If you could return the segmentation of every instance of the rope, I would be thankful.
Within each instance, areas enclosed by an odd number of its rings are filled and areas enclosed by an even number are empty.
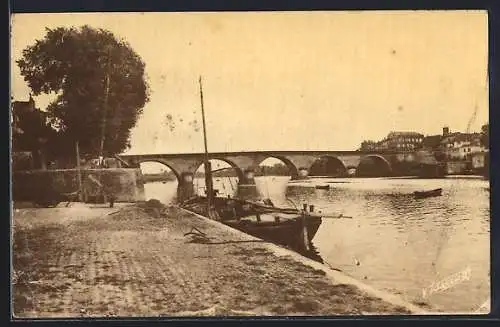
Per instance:
[[[232,182],[230,177],[228,177],[230,184],[231,188],[234,194],[235,189]]]
[[[184,236],[191,235],[196,235],[206,237],[206,233],[205,233],[201,231],[195,227],[192,227],[190,231],[190,232],[184,234]]]
[[[296,210],[299,210],[296,205],[292,200],[287,197],[285,197],[286,200],[293,205]]]
[[[267,198],[271,198],[270,197],[268,186],[267,179],[265,179],[265,183],[267,195]]]

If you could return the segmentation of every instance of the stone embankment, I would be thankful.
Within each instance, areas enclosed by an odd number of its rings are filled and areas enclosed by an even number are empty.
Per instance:
[[[118,204],[117,209],[79,204],[47,209],[15,209],[13,223],[14,230],[13,251],[13,312],[16,317],[81,317],[126,316],[133,317],[156,316],[317,315],[404,314],[421,310],[394,297],[380,294],[338,273],[332,274],[320,265],[291,252],[175,207],[153,206],[150,202],[141,204]]]
[[[79,190],[78,173],[78,169],[59,169],[52,170],[14,171],[12,175],[12,191],[14,201],[35,201],[38,199],[53,199],[57,197],[61,194],[71,194],[75,193]],[[96,180],[105,185],[106,190],[113,193],[117,202],[134,202],[144,200],[144,182],[140,169],[124,168],[107,168],[105,169],[81,169],[81,176],[82,186],[85,194],[92,196],[99,194],[100,188],[95,182]]]

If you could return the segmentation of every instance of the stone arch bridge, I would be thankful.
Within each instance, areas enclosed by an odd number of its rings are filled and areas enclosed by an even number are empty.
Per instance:
[[[209,153],[208,158],[214,160],[220,160],[228,163],[237,173],[240,185],[254,184],[253,176],[260,163],[269,158],[275,158],[281,160],[288,168],[292,179],[304,178],[310,175],[333,176],[347,176],[349,171],[356,171],[357,176],[364,176],[379,177],[397,175],[402,167],[412,167],[419,163],[415,152],[393,152],[389,153],[348,151],[247,151],[245,152],[223,152]],[[130,167],[140,168],[140,164],[146,162],[158,162],[170,168],[176,175],[179,183],[179,187],[187,189],[192,188],[194,175],[204,160],[204,153],[186,153],[184,154],[160,154],[120,155],[121,159],[125,161]],[[369,171],[362,168],[367,164],[373,169]]]

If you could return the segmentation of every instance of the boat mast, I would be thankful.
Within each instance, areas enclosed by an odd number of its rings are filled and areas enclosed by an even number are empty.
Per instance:
[[[211,167],[208,156],[208,149],[207,142],[206,127],[204,107],[203,98],[202,79],[200,75],[199,79],[200,95],[201,104],[202,120],[203,129],[204,143],[204,149],[205,151],[204,156],[204,160],[205,180],[207,197],[208,205],[208,212],[210,216],[210,214],[212,207],[213,194],[214,196],[212,181]]]

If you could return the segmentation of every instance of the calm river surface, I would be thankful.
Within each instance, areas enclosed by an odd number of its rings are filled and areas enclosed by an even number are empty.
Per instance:
[[[276,205],[291,205],[290,200],[298,207],[306,202],[325,212],[341,213],[353,219],[324,219],[313,241],[325,263],[375,287],[395,293],[413,303],[428,303],[432,308],[448,312],[469,312],[477,310],[490,297],[490,243],[489,182],[478,178],[414,179],[395,178],[355,179],[310,179],[302,182],[290,182],[288,177],[256,177],[257,191],[261,197],[270,197]],[[177,183],[146,183],[145,190],[147,198],[155,198],[166,203],[175,201]],[[236,194],[237,179],[216,178],[213,185],[223,194]],[[444,196],[424,199],[414,199],[411,193],[416,190],[432,189],[442,187]],[[445,281],[462,272],[462,277],[447,286]],[[316,189],[314,185],[330,183],[330,190]],[[195,180],[195,186],[203,187],[203,180]]]

